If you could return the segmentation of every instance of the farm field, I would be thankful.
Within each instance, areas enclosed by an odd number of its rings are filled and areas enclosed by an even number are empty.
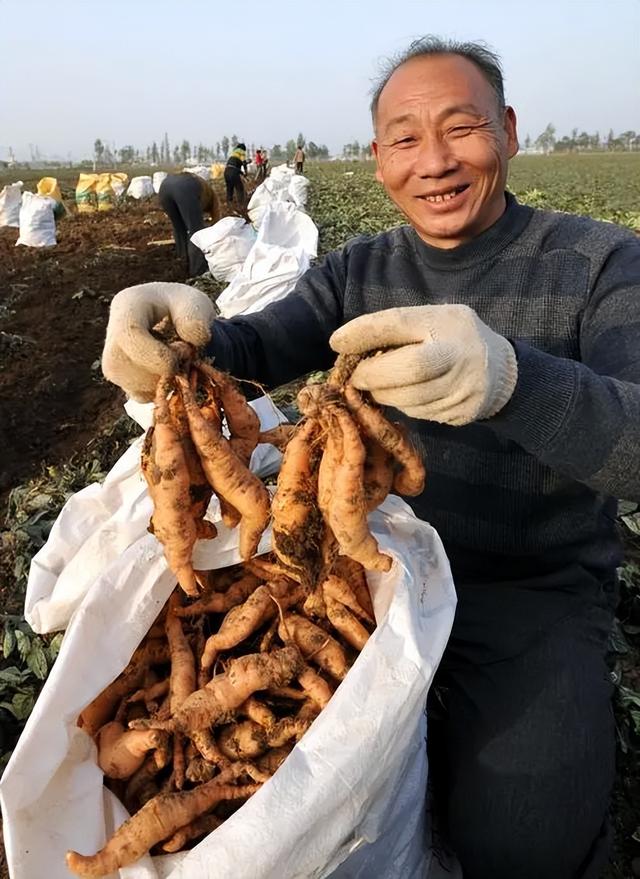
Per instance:
[[[43,250],[16,248],[17,229],[0,229],[0,444],[3,450],[0,488],[0,592],[4,615],[3,656],[0,667],[0,766],[4,765],[55,656],[59,639],[34,637],[20,617],[30,558],[44,542],[50,527],[67,496],[91,482],[102,478],[139,430],[123,413],[123,393],[102,378],[99,363],[111,299],[121,288],[151,280],[186,281],[185,269],[166,242],[171,236],[171,226],[155,199],[145,203],[127,203],[106,214],[78,215],[73,212],[58,223],[58,246]],[[508,187],[523,201],[534,206],[583,214],[624,225],[640,234],[640,153],[522,156],[513,160]],[[619,522],[628,543],[628,560],[623,572],[622,607],[611,660],[618,688],[619,779],[614,796],[615,859],[607,879],[630,879],[633,859],[640,857],[640,775],[637,762],[640,738],[640,526]],[[307,174],[312,183],[309,211],[320,230],[321,255],[357,234],[377,232],[403,221],[375,180],[373,163],[329,162],[308,165]],[[55,171],[0,172],[0,186],[19,177],[32,190],[40,177]],[[71,203],[78,169],[57,172],[64,196]],[[198,282],[215,297],[221,286]]]

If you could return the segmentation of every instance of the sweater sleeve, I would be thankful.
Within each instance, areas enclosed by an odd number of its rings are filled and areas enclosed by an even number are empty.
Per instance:
[[[342,322],[346,269],[346,251],[337,251],[329,254],[321,264],[308,270],[290,294],[283,299],[254,314],[215,321],[207,354],[215,359],[216,364],[238,378],[257,381],[270,389],[313,371],[329,369],[337,356],[329,347],[328,340],[331,334]]]
[[[552,356],[520,341],[514,340],[518,363],[518,381],[512,398],[502,411],[486,422],[501,436],[513,440],[550,467],[600,492],[630,500],[640,500],[640,242],[629,240],[612,252],[603,266],[584,311],[580,327],[581,362]]]

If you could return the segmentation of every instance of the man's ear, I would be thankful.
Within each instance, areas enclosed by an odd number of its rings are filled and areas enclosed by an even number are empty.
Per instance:
[[[383,179],[380,167],[380,163],[379,150],[378,145],[375,139],[371,143],[372,152],[375,158],[376,164],[376,174],[375,174],[377,182],[383,183]]]
[[[517,133],[517,121],[515,111],[511,106],[506,106],[504,113],[504,126],[507,136],[507,153],[509,159],[513,158],[517,153],[519,149],[519,145]]]

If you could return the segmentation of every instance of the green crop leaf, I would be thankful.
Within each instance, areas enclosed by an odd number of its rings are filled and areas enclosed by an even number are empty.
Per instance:
[[[16,639],[13,628],[8,622],[5,626],[4,632],[2,652],[5,659],[10,657],[16,645]]]
[[[62,644],[63,638],[63,633],[57,633],[52,639],[47,648],[50,662],[52,665],[59,653]]]
[[[46,679],[48,671],[47,659],[42,642],[38,637],[33,637],[31,645],[31,649],[26,658],[27,665],[36,677],[40,680]]]
[[[11,704],[12,708],[12,712],[18,721],[25,721],[30,715],[35,703],[35,697],[33,693],[16,693],[13,697]]]
[[[31,642],[29,636],[20,630],[16,628],[15,633],[18,651],[20,658],[25,662],[31,650]]]

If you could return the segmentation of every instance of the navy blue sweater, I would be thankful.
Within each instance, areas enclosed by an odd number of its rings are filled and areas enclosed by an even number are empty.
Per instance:
[[[288,297],[251,316],[216,321],[210,351],[218,365],[240,378],[253,378],[271,388],[313,370],[329,368],[335,357],[327,342],[333,330],[358,315],[395,306],[461,303],[471,306],[492,329],[512,340],[518,357],[518,382],[512,399],[496,417],[467,426],[453,427],[391,414],[406,421],[414,442],[424,456],[428,475],[423,495],[409,500],[416,514],[431,523],[441,535],[458,583],[547,582],[559,587],[609,579],[622,558],[614,524],[616,498],[637,499],[640,495],[640,239],[622,228],[586,218],[528,208],[508,195],[506,211],[492,228],[471,242],[447,251],[430,247],[408,225],[374,236],[360,236],[307,272]]]

